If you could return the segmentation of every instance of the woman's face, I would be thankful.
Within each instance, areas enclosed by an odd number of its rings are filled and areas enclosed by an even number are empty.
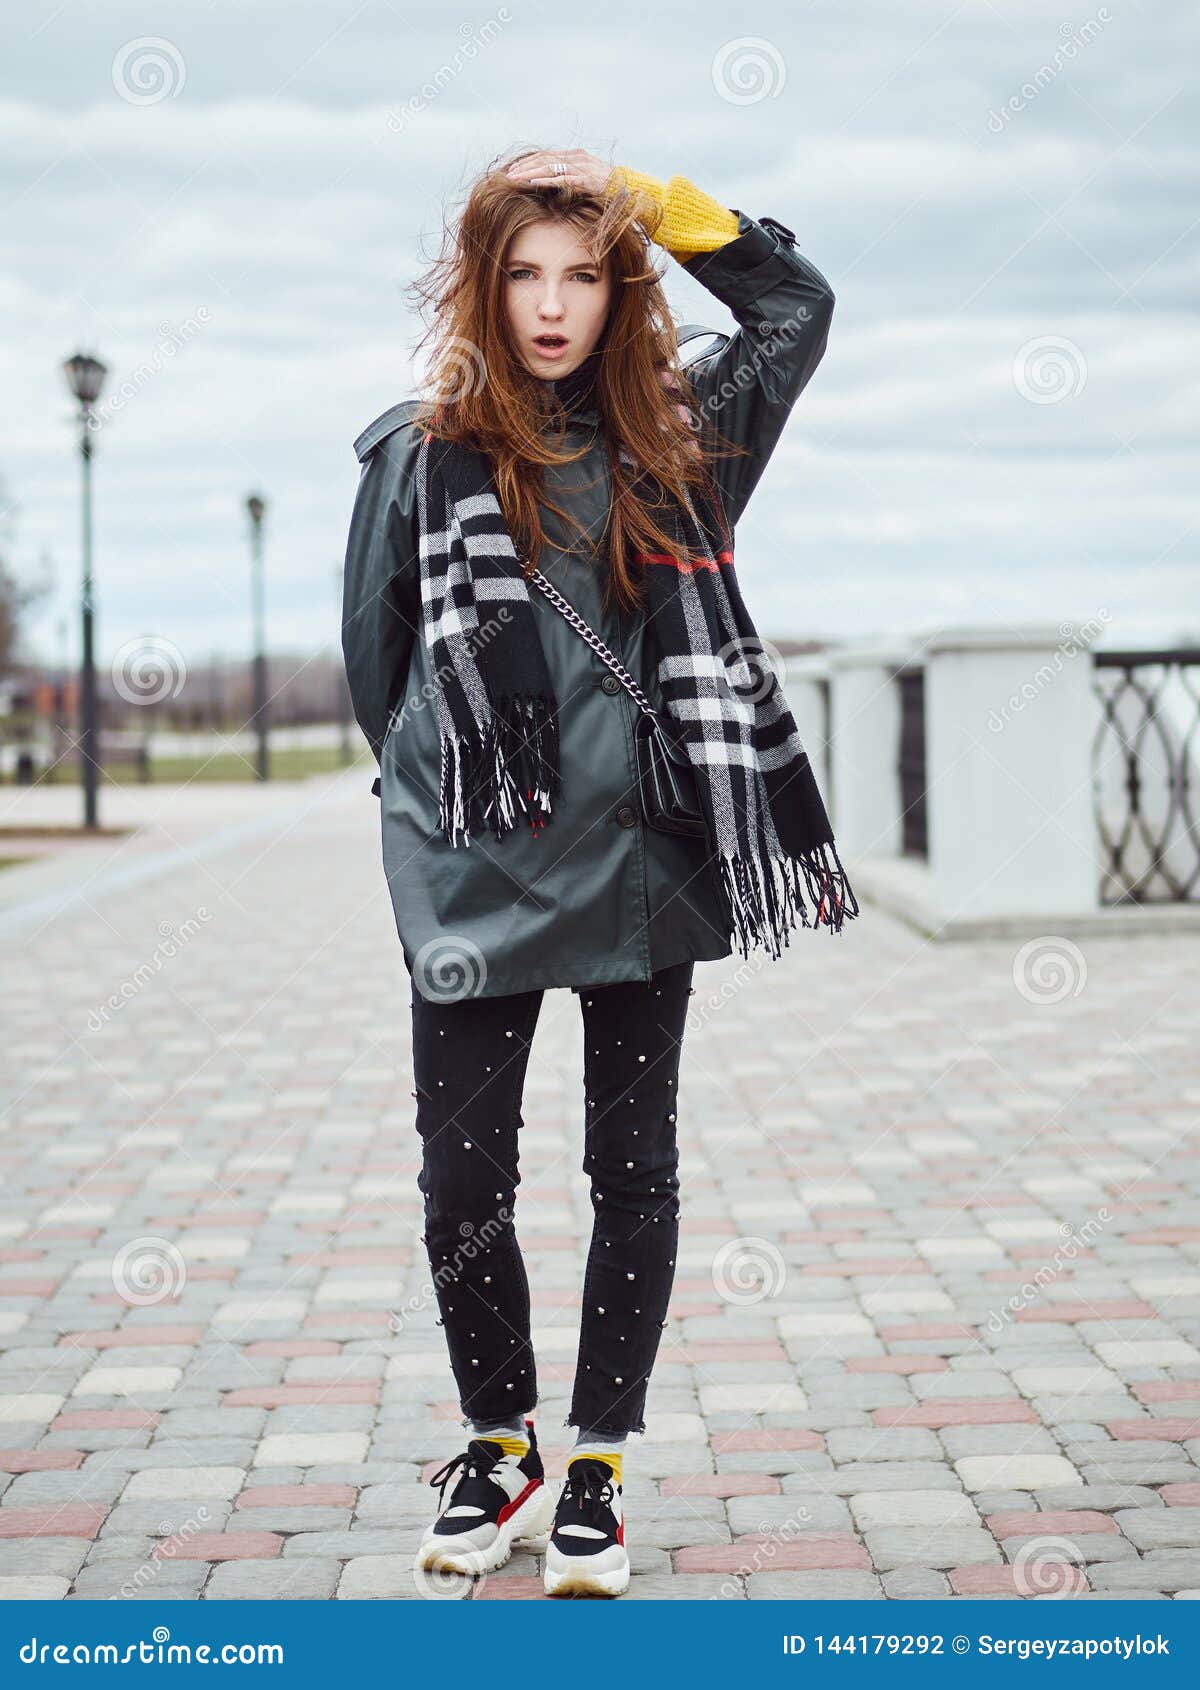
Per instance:
[[[607,266],[598,268],[589,257],[574,226],[557,218],[528,224],[513,237],[506,260],[504,292],[508,325],[518,355],[530,373],[543,380],[558,380],[578,367],[597,344],[607,320],[611,290]]]

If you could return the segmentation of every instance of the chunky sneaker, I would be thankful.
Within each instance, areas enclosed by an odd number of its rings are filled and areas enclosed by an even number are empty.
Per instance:
[[[508,1561],[516,1540],[544,1537],[553,1519],[553,1500],[545,1479],[532,1421],[526,1421],[530,1449],[521,1457],[506,1454],[500,1444],[490,1439],[471,1439],[466,1450],[433,1474],[429,1484],[440,1488],[439,1513],[424,1534],[415,1563],[418,1568],[439,1568],[476,1576],[497,1569]],[[457,1472],[458,1478],[448,1498],[445,1491]]]
[[[558,1501],[545,1561],[544,1588],[548,1596],[618,1596],[628,1588],[631,1568],[625,1546],[621,1484],[614,1485],[614,1468],[596,1456],[571,1460]]]

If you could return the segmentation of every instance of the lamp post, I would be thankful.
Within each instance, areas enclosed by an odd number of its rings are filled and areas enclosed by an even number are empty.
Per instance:
[[[63,368],[72,393],[80,405],[80,451],[82,463],[82,642],[79,745],[82,767],[85,803],[85,826],[93,829],[97,824],[97,805],[99,741],[96,732],[96,698],[94,660],[94,607],[92,561],[92,481],[91,472],[93,423],[92,408],[99,396],[107,373],[106,365],[87,353],[78,353],[64,362]]]
[[[265,591],[263,561],[263,523],[266,505],[262,495],[252,494],[246,498],[246,508],[250,518],[251,530],[252,602],[254,647],[253,670],[254,719],[257,726],[256,778],[261,781],[268,780],[267,693],[265,638]]]

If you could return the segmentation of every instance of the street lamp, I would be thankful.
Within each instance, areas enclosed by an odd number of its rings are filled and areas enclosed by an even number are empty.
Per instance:
[[[64,362],[63,368],[72,393],[80,405],[80,450],[82,462],[82,646],[79,750],[81,756],[85,801],[85,826],[93,829],[97,824],[97,802],[99,743],[96,733],[96,701],[94,659],[92,548],[92,433],[95,426],[92,409],[102,389],[107,370],[101,361],[87,353],[78,353]]]
[[[262,495],[252,494],[246,498],[246,508],[250,518],[251,530],[252,603],[254,648],[253,673],[254,720],[257,726],[256,778],[262,782],[268,779],[267,687],[265,640],[265,591],[263,561],[263,523],[266,505]]]

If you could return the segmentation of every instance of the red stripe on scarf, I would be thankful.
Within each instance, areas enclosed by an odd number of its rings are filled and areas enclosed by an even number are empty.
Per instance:
[[[671,565],[683,573],[693,573],[700,569],[715,571],[716,566],[722,564],[733,565],[733,555],[731,551],[721,551],[712,559],[680,560],[669,554],[653,554],[635,553],[635,562]]]

